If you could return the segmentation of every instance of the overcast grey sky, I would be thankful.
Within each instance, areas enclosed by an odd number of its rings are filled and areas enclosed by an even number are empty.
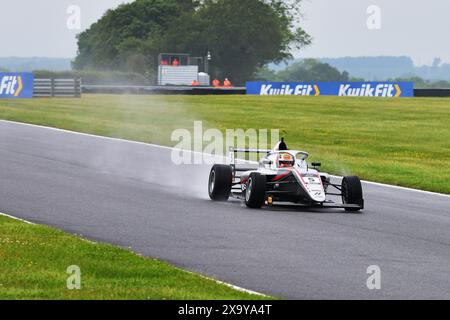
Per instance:
[[[439,57],[450,64],[450,41],[448,41],[450,1],[442,0],[304,0],[303,9],[305,19],[302,25],[314,38],[314,44],[307,49],[294,54],[300,57],[323,57],[391,55],[407,55],[412,57],[416,64],[430,64],[434,57]],[[106,10],[131,0],[16,0],[12,1],[0,0],[0,27],[2,31],[0,46],[0,56],[19,56],[24,57],[37,56],[60,57],[74,57],[77,49],[75,36],[81,30],[68,30],[67,25],[68,14],[67,10],[70,5],[78,5],[81,10],[81,26],[82,30],[101,17]],[[367,8],[371,5],[377,5],[381,10],[381,30],[369,30],[367,26]]]

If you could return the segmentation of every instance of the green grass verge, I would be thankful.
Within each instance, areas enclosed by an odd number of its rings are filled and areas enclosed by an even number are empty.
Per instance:
[[[218,299],[246,299],[262,299],[262,297],[243,293],[194,274],[186,272],[159,261],[145,258],[128,251],[109,245],[92,243],[49,227],[28,224],[5,217],[0,216],[0,300],[9,299],[132,299],[168,299],[172,300],[185,299],[203,300]],[[70,275],[66,273],[68,266],[77,265],[81,270],[81,290],[67,290],[67,280]]]
[[[206,96],[122,96],[86,95],[81,99],[56,99],[0,101],[0,118],[102,135],[167,145],[173,145],[169,138],[175,128],[193,128],[193,120],[203,120],[205,127],[224,129],[249,128],[282,129],[291,148],[299,148],[310,152],[313,160],[324,163],[323,169],[335,174],[346,175],[354,174],[368,180],[450,194],[450,99],[428,99],[422,98],[402,99],[317,97]]]

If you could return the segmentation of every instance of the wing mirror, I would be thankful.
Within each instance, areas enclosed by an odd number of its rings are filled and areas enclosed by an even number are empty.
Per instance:
[[[321,167],[321,163],[311,163],[311,166],[315,168],[317,168]]]
[[[263,159],[262,163],[264,164],[262,165],[272,165],[273,163],[271,160],[267,159]]]

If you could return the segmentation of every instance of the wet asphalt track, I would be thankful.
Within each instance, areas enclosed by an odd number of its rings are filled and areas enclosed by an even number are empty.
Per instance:
[[[0,121],[0,212],[55,227],[93,239],[131,248],[139,253],[164,260],[186,269],[197,272],[252,290],[285,298],[306,299],[450,299],[450,197],[373,185],[364,183],[366,207],[363,215],[345,213],[341,210],[316,210],[312,211],[286,208],[258,210],[246,209],[240,202],[214,203],[208,200],[206,192],[209,166],[174,166],[171,161],[171,150],[142,144],[101,138]],[[382,272],[382,290],[367,290],[367,267],[371,265],[379,265]]]

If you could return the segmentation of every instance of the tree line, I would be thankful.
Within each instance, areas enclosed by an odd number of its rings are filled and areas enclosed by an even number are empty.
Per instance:
[[[260,68],[255,75],[254,80],[258,81],[289,82],[348,82],[350,81],[363,82],[367,80],[363,78],[351,76],[347,71],[341,71],[327,63],[324,63],[314,59],[303,59],[305,60],[298,61],[277,72],[267,66]],[[416,89],[441,89],[450,88],[450,82],[443,80],[427,80],[417,76],[412,76],[410,77],[401,77],[382,79],[379,81],[406,82],[413,82]]]
[[[107,11],[105,15],[87,30],[78,35],[78,54],[73,64],[74,68],[78,70],[88,69],[95,70],[116,70],[140,73],[150,77],[155,75],[158,54],[166,52],[189,53],[194,56],[205,57],[208,51],[212,53],[211,72],[212,77],[223,78],[228,77],[233,79],[235,83],[242,84],[251,79],[259,68],[271,62],[280,62],[291,57],[291,49],[299,49],[311,43],[311,37],[300,27],[301,19],[301,0],[137,0],[131,3],[121,5],[116,9]]]
[[[305,59],[294,63],[283,70],[277,72],[266,66],[258,70],[254,78],[258,81],[271,81],[294,82],[302,81],[303,82],[338,82],[359,81],[363,81],[363,79],[352,78],[346,70],[342,72],[326,63],[322,63],[314,59]]]

